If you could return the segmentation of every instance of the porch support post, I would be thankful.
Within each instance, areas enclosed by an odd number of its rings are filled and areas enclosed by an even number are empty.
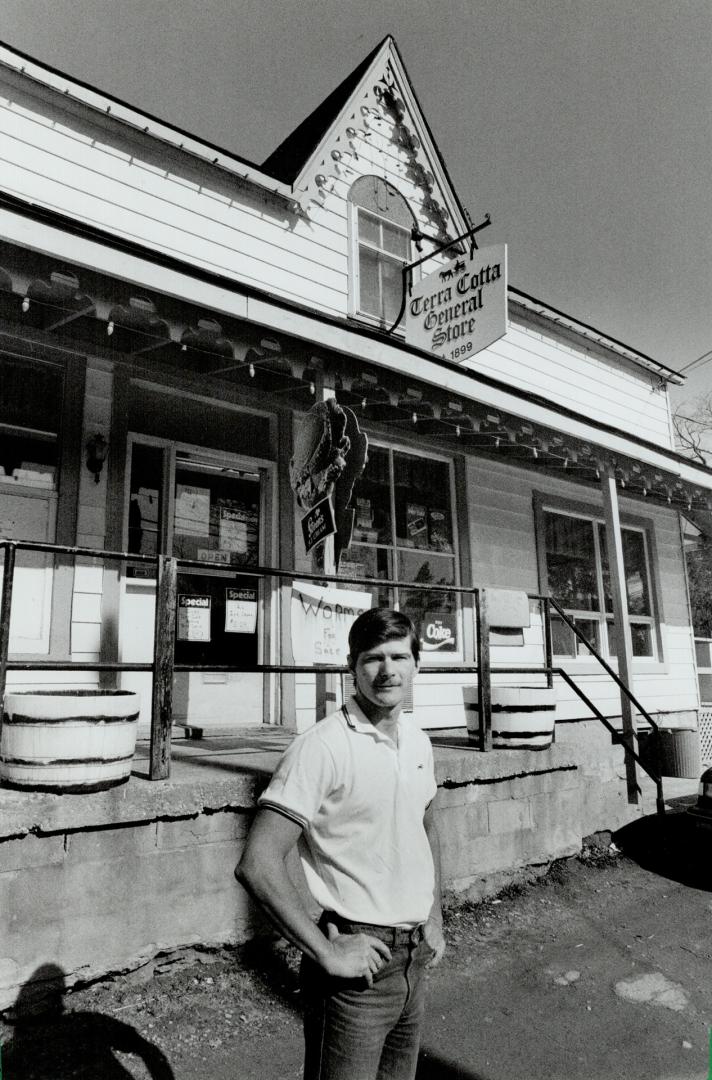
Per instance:
[[[618,674],[625,685],[632,689],[632,646],[628,610],[618,498],[615,474],[611,468],[602,473],[601,483],[603,494],[606,528],[606,539],[617,646]],[[624,745],[637,750],[636,718],[629,698],[621,691],[620,696]],[[626,753],[625,758],[628,800],[632,804],[638,804],[640,792],[635,760]]]
[[[157,559],[157,578],[151,730],[151,741],[149,779],[154,780],[167,779],[170,775],[175,636],[177,597],[177,559],[159,555]]]
[[[317,723],[342,705],[341,677],[337,674],[317,672],[315,679],[316,683],[316,717]],[[331,576],[324,580],[327,586],[333,588],[335,584],[335,543],[334,536],[330,535],[323,540],[321,553],[317,548],[313,553],[312,572]],[[316,400],[325,401],[335,398],[336,394],[333,384],[333,375],[317,372]]]

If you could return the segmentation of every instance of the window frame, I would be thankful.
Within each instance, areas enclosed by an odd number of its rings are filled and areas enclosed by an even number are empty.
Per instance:
[[[399,580],[399,552],[419,552],[427,553],[428,549],[399,547],[396,526],[395,453],[441,462],[448,468],[450,525],[452,537],[452,552],[430,552],[437,557],[451,560],[453,567],[453,585],[458,586],[462,584],[461,547],[459,534],[460,522],[458,495],[457,462],[453,456],[424,450],[405,443],[394,443],[377,436],[369,437],[369,450],[385,451],[389,456],[389,504],[391,539],[390,543],[360,541],[352,539],[348,552],[361,548],[390,552],[393,580]],[[420,660],[422,669],[431,666],[462,665],[471,648],[471,644],[466,613],[470,612],[466,594],[460,592],[456,597],[457,635],[457,648],[452,653],[428,652],[421,648]],[[404,590],[394,590],[396,607],[401,606],[398,592]]]
[[[591,503],[579,502],[541,492],[534,492],[535,528],[539,582],[542,594],[548,594],[548,576],[545,516],[547,512],[590,522],[594,526],[592,530],[595,558],[596,585],[601,608],[591,611],[565,608],[566,613],[576,622],[587,620],[596,622],[598,629],[598,641],[594,643],[600,655],[615,667],[618,655],[609,649],[608,631],[603,641],[602,626],[613,623],[613,613],[606,611],[601,552],[600,527],[606,528],[605,515],[602,506]],[[651,614],[647,616],[628,615],[629,625],[649,625],[651,629],[652,655],[632,655],[632,663],[647,670],[666,668],[666,661],[662,631],[663,620],[660,579],[655,541],[655,525],[652,520],[627,513],[620,513],[621,529],[642,533],[650,600]],[[587,667],[600,673],[600,665],[584,647],[576,654],[554,653],[554,662],[565,666],[574,665],[579,672]]]
[[[57,449],[57,462],[52,487],[25,486],[21,483],[3,483],[2,491],[48,502],[51,543],[70,547],[76,544],[79,501],[80,472],[83,466],[81,438],[86,386],[86,358],[79,354],[69,354],[60,360],[40,345],[25,352],[23,339],[17,339],[12,350],[3,347],[0,353],[30,364],[44,364],[61,371],[62,387],[55,437]],[[46,660],[70,662],[72,657],[72,621],[75,567],[75,560],[70,557],[47,555],[46,560],[49,578],[46,594],[49,615],[46,634],[31,651],[11,649],[11,660],[16,661]],[[22,425],[5,425],[25,430]]]
[[[350,191],[348,202],[348,316],[382,329],[390,327],[384,315],[378,316],[365,310],[361,302],[360,252],[363,247],[379,255],[379,287],[381,275],[380,270],[383,261],[389,260],[395,264],[408,265],[412,260],[412,228],[417,224],[406,198],[398,191],[399,196],[412,218],[412,223],[410,228],[379,211],[356,201]],[[371,242],[361,238],[359,227],[359,210],[379,221],[399,230],[406,234],[408,248],[407,258],[403,260],[382,248],[377,247]],[[397,328],[392,332],[397,336],[405,336],[403,326]],[[379,288],[381,305],[383,312],[383,291]],[[395,186],[388,181],[384,181],[391,189]]]

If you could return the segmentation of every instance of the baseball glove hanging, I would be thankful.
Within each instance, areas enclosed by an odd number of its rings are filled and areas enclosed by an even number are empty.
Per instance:
[[[346,430],[347,418],[343,410],[333,398],[314,404],[299,424],[295,438],[294,454],[290,462],[290,482],[300,508],[306,511],[332,491],[332,486],[344,470],[350,445]]]

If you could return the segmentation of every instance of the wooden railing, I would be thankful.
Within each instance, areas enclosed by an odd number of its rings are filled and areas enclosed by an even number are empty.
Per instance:
[[[168,778],[170,771],[173,681],[175,672],[239,672],[273,674],[344,674],[346,665],[228,664],[181,664],[175,662],[175,629],[179,570],[225,571],[225,564],[91,548],[18,540],[0,540],[4,567],[0,614],[0,703],[4,696],[8,671],[54,671],[147,672],[153,675],[149,778],[155,780]],[[156,602],[153,658],[151,663],[103,661],[39,660],[11,660],[10,655],[10,621],[17,554],[19,550],[69,557],[129,564],[151,564],[156,571]],[[469,674],[477,676],[480,751],[492,750],[490,624],[486,587],[415,583],[401,580],[316,574],[274,567],[234,567],[240,576],[297,580],[318,582],[333,581],[339,584],[449,594],[470,597],[476,624],[474,663],[426,666],[427,674]],[[527,594],[529,599],[541,603],[544,650],[544,666],[495,666],[496,675],[527,674],[544,676],[547,687],[552,687],[554,676],[560,676],[610,732],[613,737],[657,785],[659,810],[664,810],[661,780],[640,759],[635,748],[628,744],[563,668],[553,666],[551,615],[552,606],[655,729],[655,722],[553,599],[537,594]]]

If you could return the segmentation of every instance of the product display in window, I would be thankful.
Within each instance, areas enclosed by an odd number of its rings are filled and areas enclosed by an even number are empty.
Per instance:
[[[605,527],[604,523],[546,510],[544,514],[544,532],[548,591],[567,611],[577,628],[596,650],[613,659],[617,653],[616,629],[612,620],[613,604]],[[643,529],[624,526],[621,530],[627,606],[630,623],[632,655],[636,657],[653,657],[655,653],[650,578],[645,534]],[[552,618],[553,649],[555,655],[584,658],[590,657],[590,650],[561,619]]]

